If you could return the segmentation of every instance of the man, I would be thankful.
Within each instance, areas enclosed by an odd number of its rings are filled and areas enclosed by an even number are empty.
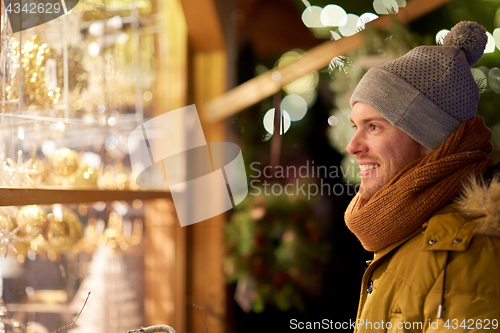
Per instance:
[[[443,45],[417,47],[400,58],[368,71],[358,85],[351,98],[352,112],[350,118],[356,130],[346,150],[355,156],[360,167],[361,187],[346,211],[345,218],[348,227],[358,238],[366,250],[376,252],[364,275],[356,324],[356,332],[460,332],[498,330],[500,322],[500,183],[496,177],[490,182],[480,180],[485,172],[491,173],[495,166],[487,154],[492,150],[490,132],[476,114],[479,97],[479,89],[469,69],[483,54],[487,39],[485,29],[474,22],[461,22],[444,38]]]

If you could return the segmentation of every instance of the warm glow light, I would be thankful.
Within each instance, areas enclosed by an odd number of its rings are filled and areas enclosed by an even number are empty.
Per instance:
[[[98,56],[100,52],[100,48],[99,44],[95,42],[90,42],[88,46],[88,54],[93,57],[97,57]]]
[[[24,130],[23,127],[18,127],[18,136],[19,140],[24,140],[25,138]]]
[[[93,22],[89,27],[89,34],[95,37],[100,36],[103,34],[104,30],[104,23],[101,21],[95,21],[97,22]]]
[[[108,125],[110,126],[114,126],[116,123],[116,119],[115,117],[112,117],[108,118]]]
[[[319,79],[319,74],[315,71],[307,74],[283,87],[284,90],[289,94],[297,94],[301,95],[315,89],[318,83]],[[289,51],[281,56],[277,63],[277,67],[282,67],[294,61],[302,56],[300,52],[294,51]],[[276,70],[273,74],[273,78],[275,81],[279,81],[277,77],[274,77],[276,73],[279,74]],[[278,78],[281,79],[281,74]]]

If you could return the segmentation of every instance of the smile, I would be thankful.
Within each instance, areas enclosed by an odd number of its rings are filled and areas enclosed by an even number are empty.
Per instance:
[[[380,166],[378,165],[359,165],[361,171],[366,171],[378,168]]]

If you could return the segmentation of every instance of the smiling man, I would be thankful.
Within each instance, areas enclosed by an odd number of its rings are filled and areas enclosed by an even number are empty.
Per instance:
[[[345,218],[348,227],[358,238],[365,249],[374,252],[374,259],[365,272],[356,324],[356,332],[444,332],[449,330],[474,331],[499,328],[500,308],[500,202],[500,166],[494,166],[488,155],[492,151],[491,133],[477,113],[479,89],[469,68],[482,57],[487,40],[485,28],[473,22],[461,22],[455,26],[445,38],[442,46],[420,46],[399,58],[367,72],[358,85],[351,98],[352,111],[350,117],[356,132],[346,150],[355,157],[360,167],[361,187],[346,211]]]
[[[432,151],[420,144],[403,131],[391,124],[374,109],[365,103],[357,102],[353,106],[350,118],[356,131],[356,133],[348,145],[347,150],[349,154],[355,155],[360,169],[361,186],[360,195],[366,199],[370,199],[382,186],[386,184],[402,169],[411,162],[430,153]]]

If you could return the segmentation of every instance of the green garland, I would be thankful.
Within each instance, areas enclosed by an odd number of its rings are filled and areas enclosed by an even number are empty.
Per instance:
[[[273,305],[283,311],[295,308],[301,311],[305,310],[305,297],[318,295],[321,291],[322,279],[324,268],[329,258],[330,244],[324,239],[326,223],[315,216],[313,207],[315,201],[295,196],[280,195],[282,196],[251,196],[237,207],[225,230],[225,237],[227,248],[224,265],[228,283],[236,282],[247,285],[247,300],[254,312],[263,312],[266,304]]]

